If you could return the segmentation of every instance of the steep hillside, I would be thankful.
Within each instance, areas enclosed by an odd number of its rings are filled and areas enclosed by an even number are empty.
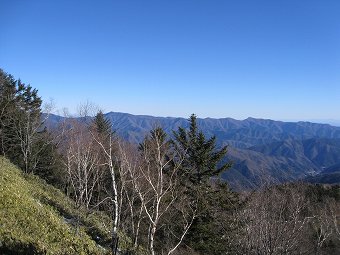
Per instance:
[[[0,254],[107,254],[107,250],[95,242],[92,238],[100,239],[101,245],[108,246],[110,241],[110,229],[101,223],[106,221],[108,227],[110,222],[108,217],[104,215],[94,214],[87,216],[81,210],[74,207],[72,201],[67,198],[58,190],[52,187],[37,177],[32,175],[25,175],[8,161],[0,156]]]
[[[230,182],[233,187],[239,186],[248,188],[255,187],[263,183],[270,182],[277,183],[302,179],[312,182],[317,182],[322,177],[322,183],[337,183],[331,179],[336,176],[333,172],[339,171],[340,155],[340,139],[335,139],[313,138],[314,139],[300,140],[286,139],[286,140],[263,145],[254,146],[247,149],[230,149],[228,157],[234,162],[232,169],[224,174],[224,178]],[[332,176],[326,174],[332,171]]]
[[[246,188],[253,188],[270,183],[280,183],[304,178],[309,175],[318,173],[319,169],[312,162],[305,158],[300,158],[299,160],[282,156],[275,156],[269,155],[256,151],[244,149],[229,149],[227,159],[233,162],[232,168],[224,173],[222,177],[229,182],[232,187],[238,190]]]
[[[251,147],[250,149],[264,154],[270,156],[281,156],[294,159],[298,161],[304,160],[308,160],[312,162],[316,167],[320,168],[326,168],[338,163],[340,163],[340,139],[311,138],[313,139],[301,140],[295,140],[289,139],[282,141],[264,145]]]

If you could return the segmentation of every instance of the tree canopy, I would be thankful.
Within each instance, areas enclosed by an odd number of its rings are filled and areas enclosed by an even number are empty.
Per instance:
[[[190,182],[195,185],[206,183],[210,178],[218,175],[222,172],[230,167],[230,163],[221,163],[221,161],[225,156],[227,152],[227,146],[224,147],[218,150],[216,147],[216,137],[213,136],[207,140],[202,131],[199,131],[197,124],[197,118],[195,114],[190,115],[190,126],[188,131],[181,127],[179,127],[177,132],[173,132],[175,138],[174,141],[176,148],[185,155],[185,160],[183,164],[183,169],[184,173]]]

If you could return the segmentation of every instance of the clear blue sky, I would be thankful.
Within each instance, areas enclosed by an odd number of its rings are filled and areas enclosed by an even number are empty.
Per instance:
[[[251,116],[256,117],[289,120],[340,119],[340,0],[247,0],[205,0],[178,0],[92,1],[2,0],[0,4],[0,68],[38,89],[43,99],[54,98],[58,108],[68,107],[72,113],[80,102],[87,100],[94,102],[106,111],[115,111],[162,116],[187,116],[194,112],[200,117],[230,117],[241,119]]]

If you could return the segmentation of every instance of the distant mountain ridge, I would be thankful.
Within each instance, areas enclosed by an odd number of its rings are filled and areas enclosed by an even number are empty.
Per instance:
[[[209,118],[202,119],[198,118],[198,126],[208,137],[213,135],[217,137],[218,146],[229,145],[228,159],[234,162],[234,167],[222,176],[235,186],[250,188],[267,181],[278,182],[291,181],[318,174],[327,168],[340,163],[340,128],[326,124],[322,124],[307,122],[287,122],[262,119],[248,118],[244,120],[237,120],[230,118],[213,119]],[[137,115],[115,112],[105,113],[105,117],[111,121],[113,130],[123,138],[133,143],[140,143],[147,133],[156,126],[161,126],[169,135],[180,127],[187,128],[189,123],[186,118],[164,117],[156,117],[145,115]],[[52,126],[63,120],[61,116],[51,115],[48,121]]]

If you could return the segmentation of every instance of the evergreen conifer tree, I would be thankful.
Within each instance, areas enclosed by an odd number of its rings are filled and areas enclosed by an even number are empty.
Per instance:
[[[112,134],[112,125],[109,119],[105,118],[105,117],[102,111],[100,110],[96,115],[93,121],[93,122],[95,126],[96,130],[99,134],[108,135]]]
[[[230,163],[221,163],[227,152],[227,146],[220,149],[216,149],[216,137],[214,136],[208,139],[205,136],[198,128],[196,115],[192,114],[189,119],[190,123],[188,131],[181,127],[179,127],[177,132],[173,132],[175,138],[173,142],[176,150],[182,153],[184,160],[182,166],[182,181],[188,190],[187,195],[196,205],[198,214],[193,223],[186,237],[186,243],[197,251],[207,254],[223,254],[223,247],[226,247],[221,236],[225,230],[225,225],[222,229],[219,224],[225,219],[225,210],[223,202],[228,201],[236,201],[236,200],[225,184],[218,184],[221,182],[212,179],[230,167]],[[213,245],[206,246],[206,239]]]
[[[41,116],[41,108],[42,100],[38,95],[38,91],[30,86],[23,83],[19,80],[15,80],[12,75],[6,73],[0,69],[0,130],[1,148],[0,153],[8,158],[26,172],[34,172],[34,171],[38,165],[42,165],[41,154],[44,150],[45,145],[51,144],[51,140],[46,140],[45,130],[42,125]]]
[[[222,172],[230,167],[229,163],[221,164],[221,161],[227,152],[227,146],[226,146],[219,150],[216,147],[216,137],[213,136],[207,140],[202,131],[199,131],[197,124],[197,117],[193,113],[190,117],[190,126],[188,131],[181,127],[179,127],[177,132],[173,132],[175,138],[174,143],[177,149],[183,153],[185,158],[183,171],[187,179],[191,184],[196,185],[206,184],[210,179],[210,178],[218,175]]]
[[[0,131],[1,147],[0,154],[6,156],[8,152],[13,145],[10,144],[14,142],[11,136],[10,131],[10,127],[12,124],[9,118],[10,114],[16,109],[15,96],[16,98],[16,82],[14,78],[0,69]]]

